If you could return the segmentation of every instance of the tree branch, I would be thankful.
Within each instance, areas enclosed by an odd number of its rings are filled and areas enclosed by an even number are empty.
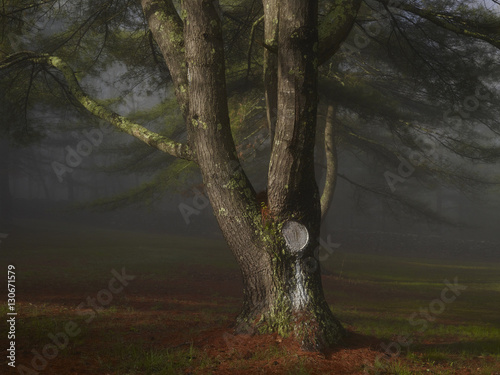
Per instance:
[[[151,32],[161,51],[167,65],[174,84],[176,97],[185,120],[189,112],[189,93],[188,70],[185,53],[184,28],[182,20],[178,14],[171,0],[162,1],[156,0],[141,0],[141,4]]]
[[[431,22],[438,26],[455,33],[482,40],[499,49],[500,49],[500,38],[491,36],[482,31],[477,25],[473,25],[473,21],[462,18],[448,13],[422,9],[404,2],[399,2],[396,6],[393,1],[387,0],[376,0],[385,6],[393,7],[414,14]]]
[[[336,0],[330,11],[324,18],[318,27],[319,39],[319,51],[318,56],[320,65],[327,61],[329,59],[337,52],[340,47],[342,42],[347,38],[353,26],[361,4],[361,0]]]
[[[33,63],[51,66],[61,72],[65,79],[71,94],[85,109],[95,116],[110,123],[121,131],[131,135],[152,147],[169,154],[184,159],[194,161],[195,157],[191,149],[187,145],[176,142],[168,138],[151,131],[144,127],[131,121],[125,117],[121,116],[105,107],[87,95],[82,89],[76,77],[74,72],[68,64],[58,57],[45,54],[38,54],[26,51],[8,57],[0,63],[0,70],[12,67],[17,61],[20,62],[28,60]]]

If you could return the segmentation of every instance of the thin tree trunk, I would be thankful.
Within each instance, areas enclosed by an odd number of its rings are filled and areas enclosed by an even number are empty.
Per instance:
[[[264,49],[264,80],[266,107],[266,111],[268,126],[272,148],[275,130],[277,115],[278,91],[278,77],[277,79],[278,63],[277,49],[278,39],[278,1],[272,0],[263,0],[264,16],[264,39],[266,46]]]
[[[335,130],[334,128],[335,124],[336,110],[335,105],[330,103],[328,106],[327,111],[325,127],[325,140],[324,144],[325,148],[326,164],[327,168],[326,173],[325,183],[321,199],[321,211],[322,221],[324,220],[333,198],[337,180],[337,175],[338,161],[335,140]]]

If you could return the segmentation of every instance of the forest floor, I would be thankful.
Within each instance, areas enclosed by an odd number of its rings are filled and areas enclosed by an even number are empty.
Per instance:
[[[342,344],[323,354],[303,352],[291,339],[274,335],[252,336],[234,336],[230,327],[241,305],[242,285],[236,265],[223,241],[169,236],[153,233],[117,231],[52,222],[24,222],[0,243],[0,262],[5,277],[0,289],[2,294],[0,344],[4,355],[1,361],[0,374],[100,375],[105,374],[376,374],[500,374],[500,261],[423,258],[376,254],[353,248],[340,247],[323,262],[328,274],[323,278],[326,297],[334,312],[348,330],[348,336]],[[5,302],[7,294],[7,267],[10,263],[15,266],[16,280],[15,368],[10,367],[6,358],[10,344],[7,338],[9,306]],[[446,281],[455,286],[455,292],[447,290]]]

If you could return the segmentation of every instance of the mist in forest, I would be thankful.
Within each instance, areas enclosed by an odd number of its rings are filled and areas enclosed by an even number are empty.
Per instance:
[[[164,191],[160,190],[150,195],[134,195],[134,190],[139,189],[154,176],[155,170],[139,170],[146,159],[162,158],[165,166],[171,164],[172,160],[113,131],[107,126],[78,126],[59,133],[52,132],[37,144],[26,147],[14,147],[2,143],[3,152],[8,154],[9,191],[3,190],[3,201],[8,200],[9,204],[2,207],[10,207],[10,220],[4,220],[0,232],[25,231],[50,222],[127,231],[151,231],[173,235],[222,238],[203,187],[199,173],[195,170],[170,176],[171,180],[177,180]],[[431,189],[423,189],[410,172],[411,163],[402,166],[395,163],[393,170],[381,169],[375,173],[364,162],[345,151],[340,152],[339,175],[347,171],[359,181],[365,182],[363,189],[353,185],[352,181],[339,178],[333,202],[322,228],[322,236],[343,246],[343,250],[370,252],[393,252],[401,255],[425,252],[432,248],[433,255],[452,256],[456,253],[479,257],[496,255],[499,251],[500,236],[497,228],[500,221],[500,202],[494,188],[463,191],[439,185]],[[417,197],[421,203],[422,213],[407,210],[404,205],[395,204],[389,198],[398,190]],[[255,158],[247,163],[255,186],[265,186],[266,164]],[[127,154],[133,150],[140,156],[123,164],[122,156]],[[318,185],[322,188],[324,171],[320,162],[317,171]],[[484,173],[494,173],[496,166],[490,166]],[[436,212],[440,217],[433,217],[425,212]],[[379,186],[369,192],[368,186]]]

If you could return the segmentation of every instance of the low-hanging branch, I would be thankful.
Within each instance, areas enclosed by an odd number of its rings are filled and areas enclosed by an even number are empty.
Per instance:
[[[437,12],[432,10],[422,9],[405,2],[400,2],[394,4],[388,0],[376,0],[385,6],[394,7],[418,16],[431,22],[438,26],[455,33],[458,34],[482,40],[499,49],[500,49],[500,38],[495,35],[490,35],[482,30],[481,29],[480,25],[474,25],[473,21],[461,18],[444,13]]]
[[[152,131],[112,111],[99,103],[84,92],[79,83],[72,68],[60,58],[46,54],[39,54],[29,51],[25,51],[7,57],[6,59],[0,62],[0,70],[11,68],[18,62],[24,62],[28,61],[35,64],[41,64],[55,68],[63,75],[68,86],[69,91],[74,98],[89,112],[96,117],[106,121],[114,126],[121,131],[131,135],[152,147],[179,158],[188,160],[195,161],[194,153],[188,145],[174,141],[166,137]]]

